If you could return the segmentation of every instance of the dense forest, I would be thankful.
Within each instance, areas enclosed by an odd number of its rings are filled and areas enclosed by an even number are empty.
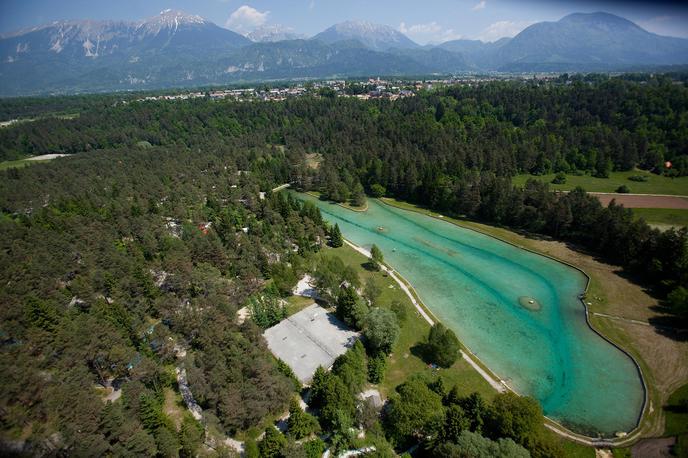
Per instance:
[[[363,193],[393,196],[441,211],[547,234],[579,243],[613,262],[641,271],[645,280],[658,289],[664,295],[686,283],[684,234],[653,231],[642,222],[633,222],[630,211],[615,207],[604,209],[593,199],[578,193],[557,197],[535,182],[522,189],[515,189],[508,178],[518,173],[586,173],[605,178],[613,170],[628,170],[636,167],[671,176],[688,174],[688,90],[685,83],[663,76],[639,79],[630,77],[561,78],[550,82],[500,82],[449,87],[406,99],[361,101],[342,97],[302,97],[279,103],[242,103],[201,99],[186,101],[113,102],[108,95],[106,108],[91,101],[77,119],[49,118],[0,130],[0,159],[15,159],[38,153],[82,153],[100,149],[156,146],[184,148],[203,154],[243,150],[237,159],[237,168],[247,168],[257,160],[251,151],[268,145],[285,150],[290,159],[260,158],[260,165],[277,182],[291,182],[304,189],[317,189],[334,201],[361,200]],[[685,312],[687,292],[681,288],[677,307]],[[31,194],[31,187],[10,193]]]
[[[340,451],[353,443],[349,427],[356,422],[380,437],[379,455],[423,442],[419,452],[432,456],[459,456],[467,446],[488,456],[561,456],[561,451],[543,435],[541,410],[532,399],[503,395],[488,403],[476,396],[464,397],[431,381],[412,379],[399,386],[383,419],[355,403],[356,388],[379,379],[401,316],[377,309],[373,299],[341,285],[361,286],[341,261],[314,262],[326,243],[342,243],[338,228],[327,228],[317,209],[270,189],[287,182],[337,201],[389,195],[438,210],[572,241],[639,275],[685,316],[688,310],[688,255],[685,231],[656,231],[616,204],[605,208],[581,189],[559,196],[533,180],[522,189],[512,187],[510,176],[520,172],[607,173],[639,167],[665,174],[688,175],[688,88],[664,78],[638,82],[616,79],[593,82],[507,82],[451,87],[392,102],[329,97],[306,97],[274,103],[197,100],[123,103],[109,96],[101,103],[89,100],[76,119],[45,118],[0,129],[0,159],[5,160],[45,153],[75,153],[74,157],[0,172],[0,374],[0,420],[3,450],[35,455],[127,455],[194,456],[203,449],[204,427],[188,414],[177,425],[163,411],[165,388],[176,387],[175,365],[183,353],[189,386],[213,427],[231,436],[289,408],[295,415],[288,438],[269,427],[261,443],[246,445],[259,456],[315,456],[323,443],[297,441],[320,430],[330,433],[330,445]],[[298,389],[288,369],[268,353],[260,330],[284,316],[278,297],[287,295],[304,271],[314,274],[320,291],[348,324],[366,333],[366,346],[357,345],[336,362],[332,372],[315,374],[312,397],[317,419],[290,405]],[[456,338],[437,328],[428,336],[430,348],[451,348]],[[121,387],[121,400],[106,404],[96,387]],[[238,325],[234,313],[247,304],[256,318]],[[71,110],[74,102],[58,102]]]

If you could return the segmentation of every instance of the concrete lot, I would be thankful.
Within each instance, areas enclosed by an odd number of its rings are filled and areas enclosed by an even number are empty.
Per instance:
[[[358,336],[356,332],[349,330],[340,320],[320,306],[313,304],[265,331],[264,336],[270,349],[276,357],[281,359],[290,366],[300,381],[305,384],[310,381],[318,366],[322,366],[327,369],[331,367],[335,359],[353,345]]]

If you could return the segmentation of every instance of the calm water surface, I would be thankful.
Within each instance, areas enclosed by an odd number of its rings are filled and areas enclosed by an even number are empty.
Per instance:
[[[383,251],[386,261],[413,285],[423,301],[443,323],[454,330],[462,341],[500,377],[519,393],[531,395],[540,401],[546,415],[579,432],[590,433],[595,430],[609,437],[619,431],[629,431],[635,427],[642,408],[644,394],[639,374],[630,358],[590,330],[585,321],[584,308],[577,296],[585,290],[586,278],[577,270],[548,258],[523,250],[485,235],[417,213],[398,209],[370,199],[368,212],[354,212],[300,193],[299,198],[312,201],[320,208],[324,218],[331,223],[338,223],[345,237],[360,246],[368,248],[374,243]]]

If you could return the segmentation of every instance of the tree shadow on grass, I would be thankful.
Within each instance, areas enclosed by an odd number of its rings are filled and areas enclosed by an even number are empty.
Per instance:
[[[661,304],[661,305],[649,307],[652,310],[659,314],[649,318],[648,322],[655,328],[656,332],[666,337],[679,342],[683,342],[688,341],[688,322],[681,317],[674,314],[666,304]]]
[[[410,353],[420,359],[427,364],[431,364],[434,362],[430,360],[430,353],[428,348],[428,344],[423,342],[418,342],[410,348]]]
[[[361,263],[360,266],[367,271],[372,272],[379,272],[380,270],[379,266],[378,266],[374,263],[370,261],[366,261],[368,262]]]

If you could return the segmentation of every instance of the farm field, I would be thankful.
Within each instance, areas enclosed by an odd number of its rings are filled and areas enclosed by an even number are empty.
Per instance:
[[[555,184],[551,183],[556,174],[537,176],[526,174],[518,175],[513,178],[514,185],[523,186],[528,179],[532,178],[549,183],[550,189],[566,191],[571,190],[579,186],[590,192],[615,192],[618,187],[624,185],[628,187],[631,193],[638,194],[688,195],[688,177],[670,178],[639,170],[619,172],[612,172],[609,178],[598,178],[588,175],[566,175],[566,184]],[[643,182],[630,181],[631,176],[642,176],[647,177],[647,181]]]

